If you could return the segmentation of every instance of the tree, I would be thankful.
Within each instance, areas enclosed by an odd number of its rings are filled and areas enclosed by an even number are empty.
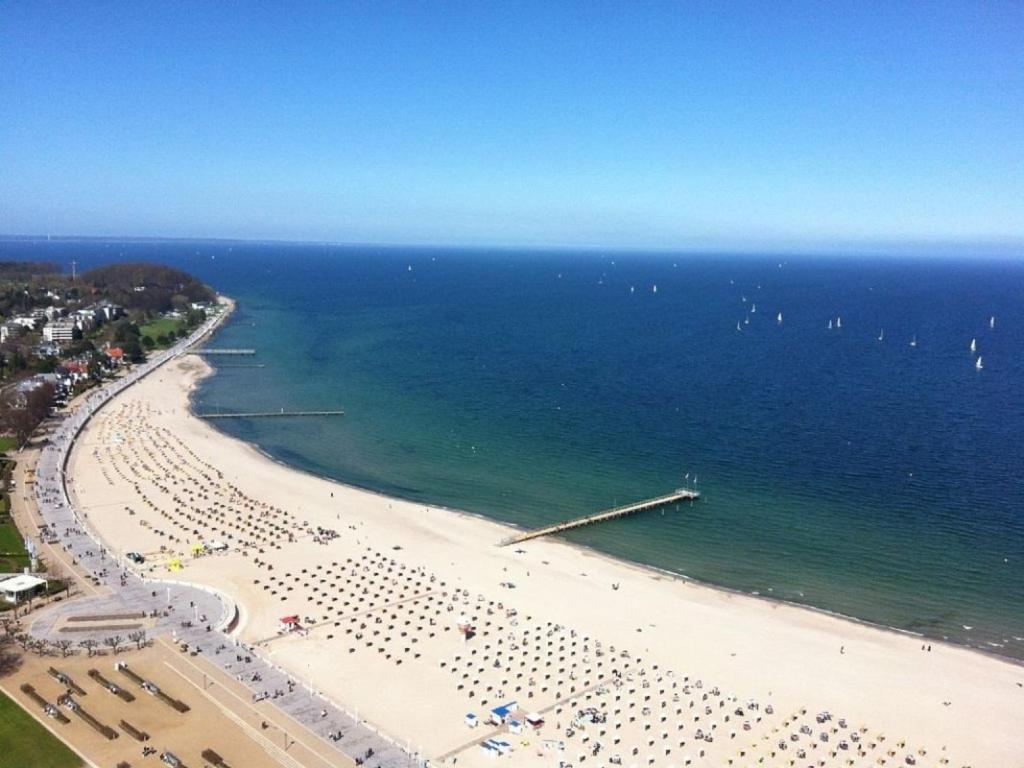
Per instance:
[[[17,619],[12,617],[5,616],[0,618],[0,627],[3,631],[3,637],[6,639],[13,639],[21,630],[21,626]]]
[[[108,636],[103,641],[103,643],[112,649],[113,653],[116,655],[123,643],[123,639],[120,635]]]
[[[149,336],[147,335],[142,337],[141,342],[143,347],[148,350],[152,350],[155,346],[155,341]]]
[[[113,336],[114,341],[123,343],[128,341],[133,338],[138,341],[140,333],[138,326],[126,318],[117,321],[114,325]]]
[[[75,325],[72,330],[71,338],[73,342],[81,341],[84,335],[82,329],[77,325]]]
[[[56,357],[52,355],[48,355],[39,360],[39,361],[36,365],[36,370],[42,373],[51,373],[55,371],[59,362]]]
[[[19,444],[23,444],[48,414],[53,405],[55,389],[52,383],[42,382],[24,392],[20,393],[11,389],[0,404],[0,421],[5,429],[13,433]]]
[[[58,639],[52,643],[62,653],[62,658],[66,658],[71,653],[71,649],[73,645],[72,641],[68,639]]]
[[[135,643],[137,650],[142,648],[146,644],[147,638],[147,634],[145,630],[140,630],[132,632],[128,636],[129,640]]]
[[[21,663],[21,656],[13,648],[13,636],[5,634],[0,640],[0,678],[17,670]]]
[[[138,338],[131,338],[123,343],[122,347],[124,354],[131,363],[144,362],[145,356]]]
[[[94,650],[98,647],[99,643],[95,639],[87,638],[79,641],[78,645],[87,651],[87,656],[92,657]]]

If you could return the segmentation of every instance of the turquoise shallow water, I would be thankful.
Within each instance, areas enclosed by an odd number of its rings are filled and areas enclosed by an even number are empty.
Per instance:
[[[777,597],[1019,658],[1024,651],[1024,264],[1004,261],[838,259],[348,248],[217,243],[92,243],[1,243],[4,257],[78,259],[80,265],[120,259],[161,261],[186,268],[240,301],[240,309],[218,338],[217,345],[256,347],[264,369],[222,367],[197,393],[197,408],[231,410],[343,407],[344,419],[227,421],[218,425],[283,461],[360,486],[456,507],[529,527],[663,492],[696,475],[705,501],[574,532],[570,538],[603,551],[723,586]],[[967,345],[976,337],[985,368],[977,372]],[[842,329],[826,328],[839,315]]]

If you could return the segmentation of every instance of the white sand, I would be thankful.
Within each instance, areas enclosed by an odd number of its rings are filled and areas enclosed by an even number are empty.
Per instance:
[[[259,649],[340,704],[434,760],[456,749],[460,766],[490,760],[477,745],[491,728],[467,729],[462,716],[517,698],[525,711],[551,708],[541,733],[503,736],[516,751],[503,762],[555,764],[555,753],[537,754],[542,738],[565,742],[564,761],[604,767],[616,753],[626,766],[725,765],[904,765],[911,754],[919,765],[1024,766],[1024,668],[959,647],[932,643],[932,652],[921,652],[921,640],[787,605],[721,591],[664,576],[552,540],[529,541],[523,554],[496,546],[511,530],[492,522],[349,488],[284,467],[187,413],[187,394],[209,368],[195,356],[168,365],[104,409],[85,432],[71,464],[73,487],[91,522],[113,550],[152,553],[145,567],[154,575],[169,574],[160,544],[180,553],[183,568],[172,577],[216,586],[237,601],[245,618],[240,634],[245,643],[277,637],[278,617],[294,613],[326,624],[267,643]],[[565,733],[575,711],[592,705],[607,713],[607,721]],[[188,545],[214,539],[230,544],[229,554],[192,558]],[[465,613],[480,633],[467,643],[458,635],[456,620]],[[307,526],[335,529],[341,536],[316,544]],[[608,685],[613,667],[622,674],[621,688]],[[697,727],[714,734],[713,742],[695,740]],[[532,627],[541,631],[525,645],[522,633]],[[814,716],[827,709],[834,717],[820,725]],[[466,602],[452,596],[455,588],[469,590]],[[591,698],[566,702],[589,687]],[[605,692],[597,694],[598,674],[604,675]],[[503,651],[501,668],[493,667],[496,651]],[[863,727],[858,743],[848,735]]]

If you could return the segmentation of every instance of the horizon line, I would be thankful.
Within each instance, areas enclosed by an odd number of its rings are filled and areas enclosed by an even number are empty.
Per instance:
[[[550,244],[366,241],[204,236],[44,234],[0,233],[0,241],[43,241],[72,242],[77,241],[124,242],[209,243],[356,248],[418,248],[429,249],[554,251],[729,255],[745,254],[793,256],[883,255],[887,252],[894,256],[936,256],[965,255],[964,250],[983,249],[974,256],[1024,257],[1024,237],[1006,236],[971,239],[925,238],[889,239],[854,238],[830,240],[801,239],[754,242],[696,242],[686,245]]]

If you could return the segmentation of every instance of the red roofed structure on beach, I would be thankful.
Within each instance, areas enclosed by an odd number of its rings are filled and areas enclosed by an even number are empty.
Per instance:
[[[290,632],[301,628],[298,614],[289,616],[281,617],[279,621],[279,632]]]
[[[122,360],[124,356],[123,349],[119,347],[111,347],[106,350],[107,356],[112,359],[117,360]]]

